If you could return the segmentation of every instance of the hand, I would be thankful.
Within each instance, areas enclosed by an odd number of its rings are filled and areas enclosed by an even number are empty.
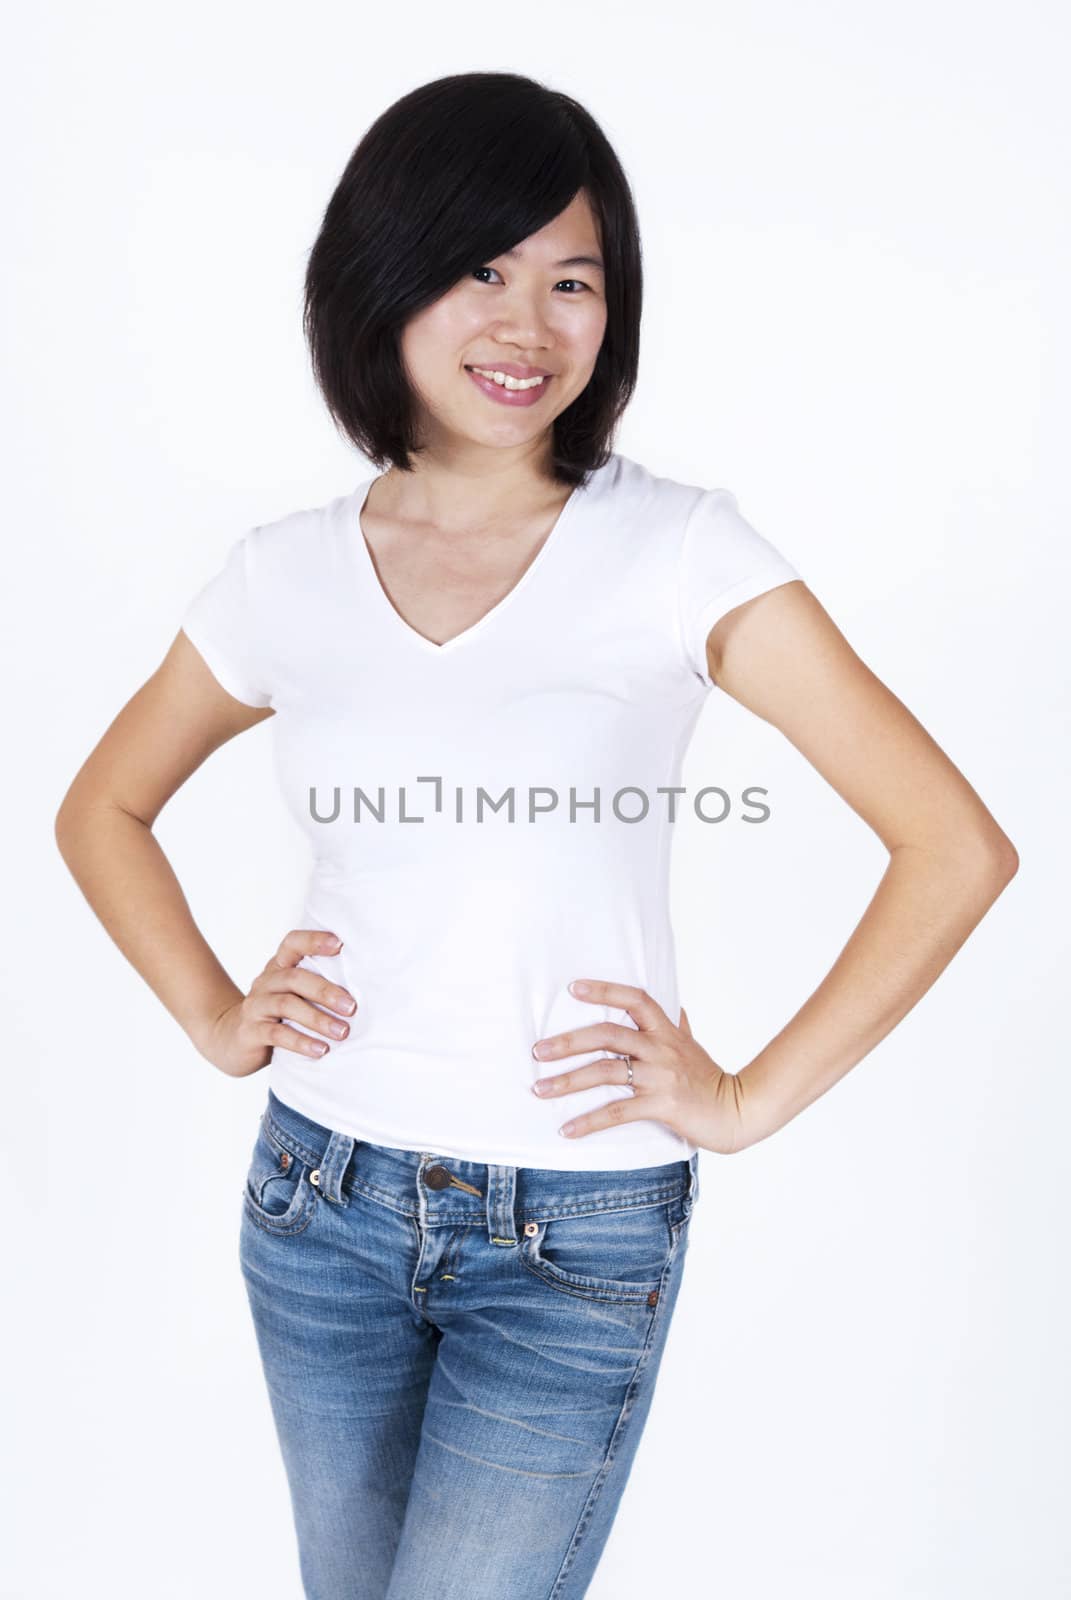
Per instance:
[[[305,955],[337,955],[342,942],[332,933],[316,930],[291,930],[283,939],[277,951],[253,983],[247,996],[229,1006],[215,1019],[201,1053],[229,1077],[244,1077],[264,1068],[270,1060],[273,1046],[313,1057],[322,1057],[330,1046],[309,1037],[282,1019],[289,1019],[322,1034],[340,1038],[348,1036],[349,1026],[317,1007],[352,1016],[357,1004],[346,990],[297,964]]]
[[[574,1138],[628,1121],[654,1119],[662,1122],[695,1145],[722,1154],[732,1154],[754,1141],[745,1127],[745,1108],[741,1081],[736,1075],[724,1072],[695,1040],[682,1007],[680,1027],[672,1023],[663,1008],[642,988],[595,980],[570,984],[570,991],[585,1001],[626,1011],[637,1024],[637,1030],[605,1020],[537,1042],[543,1062],[601,1047],[630,1057],[633,1064],[633,1095],[618,1098],[562,1127],[565,1136]],[[601,1060],[538,1080],[532,1087],[542,1098],[558,1097],[602,1084],[627,1083],[627,1062],[607,1056]]]

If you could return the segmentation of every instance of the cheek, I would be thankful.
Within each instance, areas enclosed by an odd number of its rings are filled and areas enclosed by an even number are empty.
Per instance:
[[[487,300],[481,302],[474,298],[460,296],[444,309],[445,314],[438,332],[445,345],[463,352],[470,348],[475,340],[483,336],[491,322]]]
[[[419,320],[427,335],[441,342],[481,327],[487,321],[488,301],[468,292],[468,285],[462,284],[447,293],[422,312]]]
[[[605,336],[607,321],[607,312],[604,302],[589,309],[584,316],[576,315],[567,319],[560,319],[556,332],[563,348],[567,349],[571,360],[578,369],[593,369]]]
[[[407,327],[402,346],[403,354],[410,371],[431,391],[454,378],[467,354],[484,335],[486,322],[485,311],[448,298],[425,310],[418,319]]]
[[[441,336],[421,333],[403,346],[402,359],[409,385],[426,406],[436,404],[441,396],[448,392],[456,377],[457,362],[453,360],[448,347],[443,344]]]
[[[401,351],[413,365],[425,364],[436,350],[441,350],[443,340],[456,316],[447,297],[427,307],[410,319],[403,329],[401,340]]]
[[[593,315],[588,330],[588,350],[590,362],[594,364],[604,339],[608,318],[607,309],[604,302],[600,302]]]

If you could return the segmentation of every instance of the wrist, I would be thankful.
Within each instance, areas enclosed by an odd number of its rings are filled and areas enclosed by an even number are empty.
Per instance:
[[[206,1059],[211,1060],[210,1051],[219,1021],[224,1012],[241,1002],[245,997],[243,992],[234,982],[229,982],[202,999],[195,1014],[185,1025],[187,1035],[198,1051]]]
[[[772,1099],[764,1081],[758,1057],[737,1072],[738,1098],[744,1141],[740,1148],[745,1148],[762,1141],[778,1131],[788,1119],[780,1114],[778,1106]]]

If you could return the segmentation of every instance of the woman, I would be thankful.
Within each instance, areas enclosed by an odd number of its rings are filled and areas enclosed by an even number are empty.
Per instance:
[[[291,1493],[306,1596],[400,1600],[572,1600],[587,1591],[643,1431],[683,1271],[702,1149],[726,1155],[766,1138],[837,1082],[919,1000],[1016,871],[1015,849],[961,774],[849,646],[788,559],[743,519],[733,495],[661,478],[609,446],[638,374],[641,250],[629,185],[605,137],[577,102],[515,74],[472,73],[424,85],[381,115],[354,152],[328,207],[307,267],[305,321],[316,377],[335,423],[380,470],[337,499],[246,531],[189,607],[164,663],[118,717],[71,786],[56,825],[62,854],[112,935],[210,1063],[232,1078],[270,1071],[244,1192],[240,1258]],[[741,1072],[727,1074],[692,1035],[678,997],[666,882],[681,761],[706,696],[715,685],[783,732],[886,843],[891,861],[871,904],[829,975],[793,1020]],[[246,994],[230,979],[198,931],[150,826],[166,801],[218,745],[271,716],[281,783],[314,853],[302,926],[286,935]]]

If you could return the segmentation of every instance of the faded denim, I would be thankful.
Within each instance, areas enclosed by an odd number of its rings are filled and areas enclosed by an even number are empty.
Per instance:
[[[688,1250],[688,1225],[698,1193],[698,1157],[649,1168],[582,1172],[492,1165],[362,1142],[313,1122],[268,1092],[243,1192],[239,1257],[290,1492],[305,1600],[578,1600],[588,1589],[612,1525],[647,1416]]]

